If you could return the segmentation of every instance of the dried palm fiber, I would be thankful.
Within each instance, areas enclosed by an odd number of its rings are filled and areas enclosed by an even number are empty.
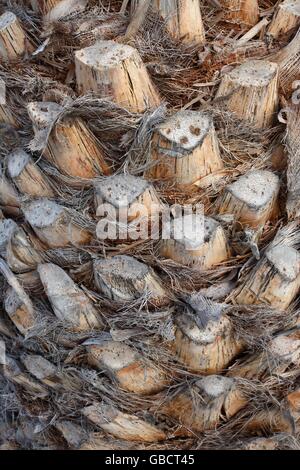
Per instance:
[[[15,292],[19,299],[19,301],[25,305],[30,315],[33,315],[34,311],[31,299],[30,298],[26,293],[22,286],[19,282],[16,277],[12,272],[7,264],[3,258],[0,258],[0,271],[3,276],[9,285]]]
[[[33,123],[35,132],[35,139],[31,146],[35,150],[43,150],[43,154],[47,160],[52,163],[63,173],[82,178],[90,178],[94,177],[98,174],[107,174],[109,170],[97,141],[82,120],[78,119],[68,122],[61,122],[59,117],[63,109],[59,104],[47,102],[32,102],[27,107],[29,115]]]
[[[94,399],[98,401],[99,399],[99,391],[101,391],[101,397],[104,402],[102,406],[94,405],[103,412],[103,408],[109,408],[112,404],[114,408],[119,407],[121,412],[115,423],[116,426],[118,421],[120,424],[125,420],[129,422],[129,430],[124,429],[124,437],[122,433],[118,439],[126,439],[121,443],[125,446],[128,439],[130,442],[133,437],[130,436],[134,430],[130,429],[132,420],[138,424],[136,437],[133,440],[144,441],[141,435],[140,429],[140,425],[148,429],[147,433],[149,436],[149,424],[155,425],[153,418],[147,409],[149,405],[145,399],[140,400],[136,400],[137,395],[131,394],[126,394],[119,389],[113,384],[108,386],[108,383],[102,381],[102,385],[98,390],[96,394],[94,394]],[[85,369],[85,374],[89,384],[88,390],[89,400],[91,404],[91,394],[93,389],[96,384],[96,380],[91,380],[87,378],[87,370]],[[93,440],[99,436],[92,434],[87,442],[87,445],[100,445],[102,444],[101,440],[97,442]],[[103,444],[111,439],[110,431],[109,429],[109,434],[99,435],[103,440]],[[121,433],[121,428],[113,430],[113,426],[110,425],[111,432],[114,437],[115,433],[113,431]],[[91,417],[95,422],[98,426],[98,421],[96,417],[95,418]],[[164,441],[163,445],[168,446],[168,441]],[[183,446],[188,443],[182,441],[181,445]],[[155,396],[154,396],[151,403],[155,402]],[[89,413],[93,411],[87,409],[86,412]],[[114,441],[117,446],[119,441]],[[109,443],[113,446],[113,441]],[[157,440],[152,437],[153,441]],[[95,407],[87,407],[91,409]],[[135,406],[132,405],[136,402]],[[106,403],[109,403],[108,407]],[[99,423],[100,427],[101,423]]]
[[[300,393],[299,386],[298,388],[287,395],[286,399],[290,413],[291,414],[293,418],[295,423],[296,431],[299,432],[300,426]]]
[[[70,245],[81,245],[88,244],[92,237],[93,223],[79,213],[75,211],[60,205],[46,198],[41,198],[31,201],[25,202],[22,208],[25,218],[41,241],[51,248],[55,248],[64,247]]]
[[[96,137],[101,148],[110,161],[120,164],[120,159],[129,151],[134,152],[140,155],[149,139],[149,135],[151,130],[164,111],[163,108],[159,108],[152,113],[148,112],[141,114],[132,113],[109,100],[98,98],[92,95],[84,95],[84,96],[64,102],[60,112],[57,117],[58,121],[70,121],[80,119],[88,123],[89,128]],[[41,136],[41,141],[33,139],[30,145],[31,150],[37,151],[45,147],[46,143],[45,137]],[[86,180],[86,184],[90,183]]]
[[[263,303],[246,305],[229,304],[227,313],[232,322],[235,333],[247,346],[251,352],[260,351],[266,347],[266,344],[270,342],[275,334],[282,331],[287,331],[296,327],[299,323],[299,308],[296,301],[289,306],[283,314],[283,310],[275,309]]]
[[[240,427],[242,431],[240,434],[240,438],[247,439],[250,445],[250,449],[247,448],[244,450],[255,450],[255,443],[251,446],[249,436],[252,436],[254,441],[255,436],[277,436],[279,434],[283,434],[287,436],[285,442],[282,442],[278,450],[289,449],[297,449],[298,440],[296,436],[293,436],[294,432],[294,421],[290,416],[288,410],[283,409],[278,406],[272,406],[268,403],[263,410],[259,411],[253,406],[244,409],[235,417],[233,417],[229,423],[225,423],[225,425],[218,430],[223,439],[220,439],[224,446],[224,440],[226,434],[234,434],[236,438],[238,433],[236,429]],[[235,447],[236,442],[232,441],[230,445],[227,440],[228,448],[231,449]],[[263,442],[257,442],[257,451],[262,445],[261,450],[263,450]],[[204,448],[212,448],[211,436],[209,440],[210,446],[204,446]]]
[[[6,442],[0,445],[0,449],[3,450],[18,450],[20,449],[17,443],[13,442],[10,442],[6,441]]]
[[[286,204],[286,208],[289,220],[299,217],[298,201],[299,197],[299,191],[298,184],[300,167],[299,166],[299,156],[298,133],[298,123],[300,116],[299,110],[300,108],[298,104],[290,103],[286,110],[287,122],[285,138],[285,144],[288,154],[287,177],[287,184],[288,194]]]
[[[21,137],[19,132],[19,140],[22,140],[16,147],[26,147],[32,137],[32,123],[28,115],[26,107],[29,101],[43,100],[49,95],[50,99],[54,95],[56,101],[60,95],[60,99],[66,99],[65,95],[72,96],[72,90],[68,87],[57,81],[59,75],[54,73],[50,67],[37,64],[29,64],[26,62],[22,62],[12,67],[6,63],[0,64],[0,76],[6,84],[6,99],[18,127],[22,132]]]
[[[67,74],[67,82],[73,84],[74,76],[73,62],[74,60],[74,52],[79,49],[90,46],[98,40],[113,39],[125,32],[128,21],[127,17],[111,11],[103,6],[102,2],[94,2],[94,6],[89,1],[88,8],[83,11],[78,11],[67,16],[63,17],[58,20],[48,21],[43,24],[43,32],[42,37],[45,39],[43,49],[40,54],[44,61],[48,64]]]
[[[31,378],[30,375],[23,371],[20,364],[15,360],[11,357],[6,354],[5,349],[5,343],[1,339],[0,345],[0,349],[4,350],[1,356],[0,363],[1,373],[7,380],[19,385],[36,396],[44,398],[48,395],[48,390],[37,381]]]
[[[241,224],[255,228],[265,224],[268,220],[273,219],[278,215],[278,196],[280,185],[279,179],[277,175],[269,171],[262,170],[260,171],[251,171],[241,176],[232,184],[226,187],[223,194],[220,198],[217,204],[219,214],[233,214],[236,220],[240,222]]]
[[[1,314],[0,319],[0,332],[3,338],[6,338],[14,340],[16,339],[16,333],[13,327],[11,322],[6,318],[5,318],[3,314]]]
[[[22,285],[27,292],[31,292],[36,295],[40,295],[42,292],[42,287],[40,279],[38,274],[36,270],[31,270],[33,271],[29,271],[20,273],[16,273],[16,277],[17,279]]]
[[[39,14],[36,8],[33,8],[32,4],[26,0],[10,0],[6,2],[6,6],[1,9],[5,11],[4,12],[8,10],[14,13],[22,24],[22,26],[30,42],[35,46],[40,43],[40,35],[41,19]],[[25,55],[24,57],[25,59],[29,56]],[[27,52],[32,53],[32,50]],[[36,0],[32,0],[33,2]]]
[[[219,285],[222,289],[226,293],[228,288],[231,284],[227,282],[236,276],[238,267],[243,265],[237,259],[233,258],[227,262],[222,263],[209,269],[202,269],[192,266],[185,266],[172,260],[161,257],[158,252],[151,252],[151,255],[142,253],[141,258],[144,262],[152,263],[154,267],[156,266],[162,277],[165,287],[176,297],[181,297],[182,294],[191,294],[197,291],[211,287],[215,287],[217,291]]]
[[[260,39],[242,42],[243,36],[241,42],[221,39],[212,51],[204,53],[200,56],[200,65],[201,75],[194,82],[196,88],[198,82],[202,82],[201,89],[204,85],[203,82],[208,82],[210,88],[209,93],[204,94],[203,99],[207,101],[210,101],[212,93],[214,93],[215,87],[219,82],[216,78],[220,79],[224,75],[231,71],[232,68],[237,68],[237,64],[241,64],[253,61],[265,61],[269,51],[264,41],[258,40]],[[271,49],[276,51],[280,48],[278,46]],[[215,30],[215,34],[218,34],[218,30]]]
[[[112,94],[113,101],[133,112],[142,112],[149,108],[160,105],[160,98],[149,77],[146,69],[137,51],[129,45],[121,45],[113,41],[97,41],[94,45],[76,52],[75,54],[76,80],[78,89],[81,94],[92,91],[104,98]]]
[[[1,255],[5,257],[6,248],[9,241],[13,235],[14,233],[18,228],[18,226],[14,220],[10,219],[5,219],[3,216],[0,221],[0,251]]]
[[[197,269],[204,270],[225,261],[229,258],[230,252],[225,233],[221,225],[212,218],[205,217],[201,214],[189,214],[175,218],[168,223],[164,228],[166,233],[165,240],[160,241],[160,255],[173,260],[184,265],[191,266]]]
[[[152,79],[163,98],[180,109],[183,104],[187,103],[197,94],[198,90],[193,89],[193,83],[200,81],[204,74],[203,70],[199,67],[197,53],[201,46],[193,44],[187,44],[179,43],[168,35],[163,21],[154,13],[148,15],[142,31],[131,41],[141,55],[143,60],[146,64]]]
[[[240,285],[230,294],[229,298],[233,303],[244,304],[252,304],[263,303],[279,310],[286,310],[298,293],[300,286],[299,263],[299,253],[297,249],[299,245],[299,231],[296,223],[291,223],[278,231],[274,239],[266,248],[257,264],[242,275],[240,281]]]
[[[94,254],[88,249],[84,249],[72,247],[65,247],[63,248],[54,248],[39,252],[40,257],[43,262],[56,264],[62,268],[72,270],[72,275],[74,279],[77,283],[85,282],[90,283],[91,276],[90,273],[90,267],[91,257]]]
[[[287,381],[283,388],[276,377],[271,384],[263,384],[256,380],[250,380],[235,378],[238,387],[248,402],[240,411],[227,422],[219,426],[216,430],[208,431],[201,435],[198,441],[197,449],[227,448],[231,449],[242,446],[256,437],[267,436],[275,439],[278,437],[280,444],[279,449],[296,448],[298,441],[298,437],[295,433],[295,421],[292,416],[286,402],[286,398],[287,392],[293,385]]]
[[[286,95],[289,96],[293,86],[293,82],[299,78],[299,48],[300,34],[299,29],[294,37],[286,46],[281,49],[276,53],[270,56],[269,60],[278,64],[279,72],[279,81],[280,87],[285,96]]]
[[[135,45],[139,50],[145,61],[150,60],[148,67],[153,79],[158,86],[161,93],[172,105],[179,109],[185,104],[202,103],[206,100],[210,100],[217,72],[223,65],[240,60],[253,56],[258,57],[266,51],[265,44],[258,40],[255,48],[253,43],[234,47],[230,45],[231,41],[226,37],[227,31],[223,35],[222,26],[219,25],[220,17],[219,11],[220,5],[213,0],[212,2],[201,4],[207,38],[214,41],[213,48],[207,47],[204,51],[200,44],[184,44],[169,35],[164,21],[159,18],[154,10],[150,10],[142,29],[135,39]]]
[[[283,410],[278,407],[269,407],[269,408],[259,412],[254,413],[252,417],[248,419],[245,425],[245,429],[251,434],[263,432],[266,434],[279,433],[283,432],[293,434],[295,428],[294,421],[287,410]]]
[[[45,434],[40,432],[35,432],[38,430],[43,429],[44,426],[41,426],[41,421],[45,421],[45,418],[37,419],[39,418],[35,416],[28,418],[19,419],[17,427],[15,433],[15,440],[19,448],[26,448],[34,450],[40,449],[43,450],[51,450],[54,448],[52,442],[48,440],[48,436],[45,436]],[[24,412],[26,410],[21,410]]]
[[[51,362],[59,367],[59,376],[61,377],[63,386],[74,391],[80,390],[81,386],[76,378],[78,374],[74,374],[66,373],[62,366],[68,355],[71,349],[77,347],[79,343],[83,341],[87,336],[87,332],[76,330],[71,322],[61,320],[55,316],[50,304],[45,297],[45,292],[43,291],[36,294],[34,292],[35,300],[35,310],[37,318],[36,324],[26,334],[25,339],[26,351],[37,355],[41,355],[48,358]],[[88,334],[93,336],[98,330],[90,330]],[[42,301],[37,301],[37,296],[42,297]],[[64,406],[68,407],[67,402]]]
[[[288,33],[289,35],[293,34],[295,28],[300,27],[300,6],[298,0],[285,0],[278,4],[275,11],[271,22],[268,28],[268,33],[275,38],[277,38],[281,35]]]
[[[218,142],[211,116],[199,112],[191,111],[182,111],[177,113],[158,126],[153,135],[151,143],[150,158],[151,168],[146,172],[146,176],[159,180],[163,178],[170,179],[179,185],[184,185],[195,184],[203,186],[211,184],[218,176],[218,172],[223,169],[223,165],[220,154]]]
[[[1,158],[5,157],[9,152],[13,151],[18,148],[22,144],[22,140],[20,138],[19,133],[16,127],[10,124],[6,123],[0,123],[0,152]]]
[[[230,23],[234,23],[241,24],[244,26],[254,26],[258,22],[259,18],[259,6],[257,0],[220,0],[220,4],[223,8],[223,15],[224,19]]]
[[[235,113],[242,119],[246,120],[255,127],[262,128],[270,126],[273,123],[278,105],[278,68],[276,64],[272,62],[253,60],[244,63],[225,74],[223,77],[215,98],[227,107],[231,111]]]
[[[286,332],[278,333],[266,346],[264,350],[246,358],[243,362],[235,364],[229,371],[227,375],[231,377],[243,377],[249,379],[255,379],[263,381],[267,381],[270,375],[276,378],[295,378],[298,374],[300,355],[300,346],[299,331],[296,329]]]
[[[211,301],[200,294],[195,293],[186,297],[186,302],[178,312],[175,318],[176,325],[174,346],[179,360],[186,365],[189,370],[202,374],[211,374],[220,372],[228,366],[232,361],[243,349],[244,343],[235,332],[231,320],[226,314],[226,305]]]
[[[167,393],[162,404],[158,409],[158,412],[170,417],[180,424],[180,427],[176,430],[175,435],[180,436],[189,435],[192,433],[197,433],[216,428],[224,419],[228,420],[246,405],[246,400],[243,396],[234,380],[220,375],[211,375],[195,379],[191,382],[179,387],[171,392]]]
[[[57,170],[53,165],[45,160],[38,159],[35,163],[50,183],[55,195],[56,202],[79,212],[84,212],[87,218],[94,217],[93,194],[93,179],[86,179],[64,175]]]
[[[48,12],[58,4],[59,4],[61,0],[41,0],[37,1],[35,0],[31,0],[31,4],[32,8],[36,11],[38,11],[43,15],[47,14]]]
[[[260,238],[263,232],[264,227],[261,225],[257,230],[247,227],[243,228],[240,230],[233,225],[233,231],[232,229],[231,239],[232,247],[234,254],[240,255],[244,255],[250,253],[258,260],[260,258],[259,249],[259,245]],[[222,218],[225,217],[225,219],[232,217],[232,221],[234,225],[234,215],[224,215],[219,216],[222,223]]]

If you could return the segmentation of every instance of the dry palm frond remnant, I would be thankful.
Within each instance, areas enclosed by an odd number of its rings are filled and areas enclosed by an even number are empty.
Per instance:
[[[299,82],[300,0],[101,0],[2,0],[0,7],[0,384],[0,449],[160,450],[215,449],[280,450],[300,448],[300,318],[299,153],[300,143]]]

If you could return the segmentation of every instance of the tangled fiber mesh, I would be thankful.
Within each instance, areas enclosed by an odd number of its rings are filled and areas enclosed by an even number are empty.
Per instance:
[[[224,75],[234,67],[250,59],[277,59],[289,42],[284,36],[272,42],[263,28],[255,37],[245,40],[248,26],[230,22],[216,0],[200,2],[207,44],[188,44],[169,35],[167,22],[150,5],[142,23],[133,34],[127,34],[138,2],[117,0],[89,1],[86,9],[49,22],[33,9],[31,2],[9,0],[0,5],[0,15],[8,9],[17,15],[34,50],[11,62],[0,62],[0,77],[6,84],[8,104],[17,126],[0,123],[1,184],[10,183],[20,197],[20,206],[5,212],[5,202],[0,201],[5,217],[12,217],[25,232],[25,238],[41,263],[51,263],[63,269],[76,286],[70,302],[79,298],[95,310],[104,327],[78,331],[58,316],[55,302],[61,293],[48,297],[35,266],[25,264],[20,271],[12,269],[5,244],[0,243],[0,297],[2,308],[0,319],[0,443],[2,449],[166,449],[246,449],[263,445],[280,449],[299,449],[299,410],[291,410],[287,397],[299,390],[299,300],[297,296],[285,312],[266,304],[236,305],[233,300],[237,290],[257,267],[264,265],[266,251],[279,244],[299,250],[299,227],[297,218],[298,180],[298,105],[288,103],[291,81],[298,77],[298,51],[288,59],[280,73],[281,100],[287,113],[286,123],[282,118],[273,127],[261,130],[248,124],[226,109],[226,99],[215,99],[215,94]],[[98,174],[94,181],[63,173],[44,157],[50,136],[58,126],[80,118],[93,135],[113,174],[142,176],[150,167],[151,142],[154,130],[167,118],[180,109],[204,112],[212,116],[224,167],[222,178],[207,188],[182,188],[167,180],[153,180],[158,199],[164,204],[203,205],[204,213],[220,222],[233,249],[227,260],[214,267],[200,270],[161,256],[159,240],[99,241],[96,235],[97,218],[93,184],[100,184],[105,176]],[[74,52],[91,45],[98,40],[113,40],[136,48],[161,98],[161,105],[139,113],[130,111],[113,101],[113,96],[78,95],[74,62]],[[24,220],[23,207],[32,197],[19,194],[16,182],[7,179],[7,156],[19,147],[30,151],[36,167],[42,172],[54,193],[53,199],[65,208],[72,226],[89,234],[90,240],[85,245],[49,246],[44,242],[32,243],[37,236]],[[219,198],[226,186],[252,169],[275,171],[281,179],[280,215],[258,231],[246,231],[232,218],[219,219],[217,214]],[[135,299],[122,299],[99,292],[94,273],[94,261],[116,255],[132,256],[157,274],[167,302],[160,306],[147,291]],[[235,356],[216,373],[199,373],[186,364],[183,350],[193,336],[204,335],[208,352],[210,344],[206,336],[223,314],[230,324],[235,341],[242,345]],[[135,359],[123,368],[130,377],[164,377],[164,387],[150,394],[129,390],[118,370],[100,361],[96,364],[92,361],[89,347],[120,343]],[[217,398],[198,387],[200,381],[215,375],[232,381],[245,401],[243,407],[230,417],[226,414],[227,398]],[[148,443],[136,437],[131,441],[104,431],[102,419],[111,419],[118,410],[128,429],[135,425],[150,427],[163,435],[161,441]],[[51,101],[60,105],[61,109],[46,129],[38,133],[28,116],[27,105],[33,101]],[[6,295],[11,288],[17,293],[19,314],[31,313],[35,323],[23,335],[17,318],[6,315]],[[271,345],[282,334],[292,340],[295,350],[289,359],[277,357]],[[218,418],[206,429],[196,430],[186,418],[205,415],[205,408],[211,408]],[[288,167],[279,169],[274,164],[274,151],[283,143],[288,153]],[[181,344],[178,318],[184,314],[195,323]],[[272,19],[276,1],[264,0],[259,4],[262,17]],[[86,418],[86,408],[98,406],[97,422]],[[180,399],[175,418],[166,410],[175,399]],[[42,358],[43,362],[38,372],[34,365]],[[196,351],[201,341],[192,344]]]

